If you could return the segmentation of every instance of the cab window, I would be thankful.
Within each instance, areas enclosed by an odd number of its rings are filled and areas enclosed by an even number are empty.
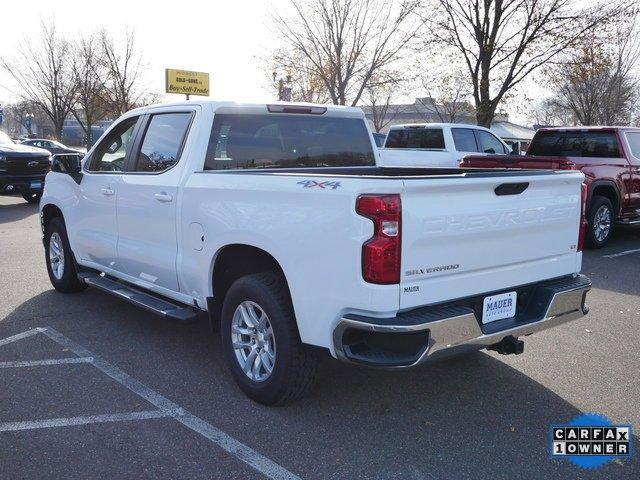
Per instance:
[[[476,137],[479,145],[479,151],[483,153],[494,154],[504,154],[508,153],[505,148],[501,141],[494,135],[489,132],[482,130],[475,130]]]
[[[158,173],[170,169],[178,162],[182,148],[192,117],[192,112],[179,112],[174,113],[164,113],[151,115],[138,155],[135,172]]]
[[[127,150],[133,139],[133,133],[139,117],[131,117],[124,120],[116,126],[110,132],[97,147],[87,168],[91,172],[123,172],[124,166]]]
[[[390,130],[386,138],[385,148],[411,149],[436,149],[438,150],[445,149],[445,144],[443,132],[442,128],[427,128],[418,127],[412,128]]]
[[[474,133],[473,129],[467,128],[452,128],[452,133],[456,150],[460,152],[479,152],[478,147]]]

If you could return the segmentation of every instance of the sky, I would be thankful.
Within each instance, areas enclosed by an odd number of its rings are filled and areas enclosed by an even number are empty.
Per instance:
[[[254,101],[273,100],[273,95],[269,90],[260,58],[267,54],[275,41],[267,25],[268,17],[273,8],[287,8],[287,0],[219,0],[178,2],[127,0],[90,1],[64,0],[29,0],[25,3],[13,1],[1,2],[0,21],[2,36],[0,43],[0,58],[12,58],[25,37],[33,42],[39,35],[41,18],[47,23],[54,18],[59,32],[68,37],[90,33],[104,27],[115,36],[123,34],[126,26],[135,30],[138,44],[148,65],[147,77],[151,91],[164,92],[164,68],[174,68],[210,72],[210,98],[215,100]],[[15,99],[12,82],[5,74],[0,73],[0,103]],[[167,94],[165,100],[170,101],[185,98],[181,95]]]
[[[49,24],[54,18],[59,34],[70,38],[82,34],[90,34],[104,27],[115,37],[124,35],[125,27],[133,29],[147,65],[146,79],[149,90],[158,93],[164,92],[165,67],[206,72],[210,72],[210,98],[214,100],[228,100],[244,102],[263,102],[275,100],[269,88],[262,61],[277,44],[275,38],[268,25],[269,15],[275,8],[281,13],[290,7],[289,0],[220,0],[177,2],[137,0],[104,0],[100,1],[74,0],[28,0],[24,3],[6,0],[0,8],[0,57],[11,59],[26,38],[35,44],[40,32],[40,19]],[[16,100],[15,86],[5,73],[0,71],[0,104]],[[394,101],[412,102],[415,97],[423,97],[427,93],[416,90],[404,93]],[[521,122],[527,121],[517,109],[508,109],[512,119]],[[181,100],[183,95],[165,94],[163,101]]]

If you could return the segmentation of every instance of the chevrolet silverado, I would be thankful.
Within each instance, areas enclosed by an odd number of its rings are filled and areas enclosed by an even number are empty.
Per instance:
[[[280,404],[302,396],[312,386],[322,350],[341,360],[376,367],[406,367],[470,350],[489,348],[505,354],[522,352],[523,342],[518,338],[584,316],[590,280],[581,274],[581,207],[583,175],[579,172],[402,168],[379,167],[379,153],[361,110],[357,108],[302,104],[240,104],[205,100],[137,108],[118,119],[79,163],[55,158],[40,205],[46,263],[52,285],[60,292],[79,292],[89,285],[170,319],[192,322],[198,311],[207,312],[213,328],[220,330],[224,355],[235,381],[250,398],[265,404]]]

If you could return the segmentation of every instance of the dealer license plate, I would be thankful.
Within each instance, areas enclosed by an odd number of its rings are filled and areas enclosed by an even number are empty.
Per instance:
[[[483,309],[482,322],[485,324],[502,319],[512,317],[516,315],[517,292],[510,292],[506,293],[485,297],[483,304]]]

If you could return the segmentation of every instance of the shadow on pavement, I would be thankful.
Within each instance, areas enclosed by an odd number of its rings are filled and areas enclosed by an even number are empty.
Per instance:
[[[37,214],[39,208],[37,204],[29,204],[20,197],[15,198],[21,200],[17,203],[5,204],[0,204],[0,224],[9,223],[22,220],[32,215]]]
[[[638,456],[594,471],[582,470],[567,461],[552,461],[548,456],[549,425],[566,422],[581,412],[546,387],[489,354],[482,352],[410,370],[387,371],[355,367],[328,358],[323,361],[320,381],[311,396],[287,407],[269,408],[255,404],[242,395],[227,372],[220,351],[219,336],[212,337],[204,320],[186,327],[166,322],[96,291],[89,290],[79,295],[63,295],[49,290],[26,301],[0,322],[0,338],[37,326],[51,326],[185,408],[303,478],[429,479],[434,478],[552,478],[573,479],[596,478],[637,479],[640,475]],[[68,429],[66,434],[82,435],[82,429]],[[145,466],[145,472],[154,472],[153,464]]]

